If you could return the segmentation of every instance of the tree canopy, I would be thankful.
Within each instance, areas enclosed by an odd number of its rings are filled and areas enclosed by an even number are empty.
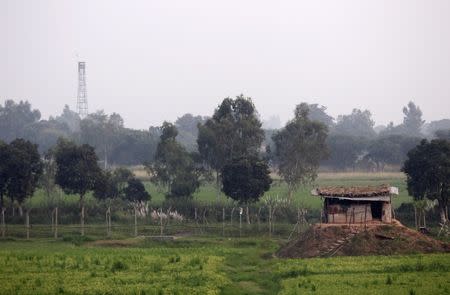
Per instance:
[[[430,142],[426,140],[422,140],[420,144],[408,152],[408,157],[401,170],[407,174],[407,185],[409,194],[418,200],[426,198],[438,201],[441,221],[444,222],[449,219],[447,215],[448,202],[450,194],[450,141],[437,139]]]
[[[155,155],[154,161],[145,165],[151,177],[152,181],[158,184],[167,186],[167,197],[190,197],[198,188],[200,184],[199,179],[201,172],[195,162],[192,154],[188,153],[184,147],[176,140],[178,133],[177,129],[172,123],[164,122],[161,128],[160,140]]]
[[[37,145],[23,139],[16,139],[10,143],[10,158],[8,162],[9,167],[8,168],[9,180],[7,184],[7,194],[11,200],[16,200],[20,206],[25,200],[25,199],[32,196],[38,184],[43,169],[43,165],[37,148]]]
[[[222,170],[223,185],[222,190],[227,196],[241,203],[249,203],[257,201],[264,193],[270,189],[271,180],[269,168],[266,161],[258,159],[257,157],[241,157],[232,160],[225,165]]]
[[[149,193],[146,191],[142,181],[134,177],[132,177],[127,181],[127,185],[125,189],[124,190],[124,197],[128,200],[133,203],[137,203],[142,202],[149,201],[151,197]]]
[[[253,156],[257,155],[264,139],[264,132],[255,107],[251,98],[240,95],[235,99],[225,98],[215,111],[212,117],[203,124],[198,126],[199,132],[197,142],[202,161],[212,170],[216,171],[216,181],[219,193],[222,168],[234,158]]]
[[[96,182],[101,176],[102,171],[101,170],[97,163],[98,159],[93,147],[85,144],[81,145],[77,145],[71,141],[60,139],[55,149],[55,159],[57,166],[55,177],[55,182],[68,194],[78,194],[82,199],[88,191],[94,190]]]
[[[368,110],[353,109],[352,113],[348,115],[339,115],[334,130],[333,128],[333,133],[343,135],[353,136],[360,137],[366,137],[370,138],[375,137],[376,134],[373,127],[375,123],[372,118],[371,112]]]
[[[306,103],[302,103],[295,108],[295,118],[288,122],[284,128],[274,134],[273,139],[275,146],[275,155],[277,159],[279,173],[283,180],[287,183],[289,191],[289,196],[292,197],[292,193],[299,185],[307,183],[315,179],[317,175],[317,170],[321,161],[325,159],[327,155],[326,139],[327,137],[327,128],[323,123],[309,120],[309,109]]]

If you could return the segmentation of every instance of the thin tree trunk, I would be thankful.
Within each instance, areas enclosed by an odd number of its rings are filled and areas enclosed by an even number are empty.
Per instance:
[[[240,208],[239,221],[239,235],[241,238],[242,223],[242,208]]]
[[[426,228],[426,212],[423,208],[423,218],[424,228]]]
[[[80,220],[80,228],[81,236],[84,236],[85,233],[84,228],[85,216],[84,199],[84,195],[80,195],[80,205],[81,209]]]
[[[163,212],[161,207],[160,212],[160,236],[163,236],[163,221],[162,214]]]
[[[220,176],[218,171],[216,171],[216,190],[217,200],[219,200],[220,196]]]
[[[230,218],[230,227],[232,224],[233,218],[233,214],[235,210],[235,207],[233,207],[231,211]]]
[[[249,208],[250,207],[246,206],[246,214],[247,224],[250,224],[250,221]]]
[[[439,202],[439,210],[441,223],[445,223],[447,221],[446,206],[445,206]]]
[[[417,209],[414,205],[414,212],[415,222],[415,226],[416,230],[418,230],[418,226],[417,213]]]
[[[29,210],[26,210],[25,216],[26,218],[26,239],[29,240],[30,236],[30,225],[29,214]]]
[[[109,229],[109,221],[110,207],[108,206],[105,216],[106,226],[106,230],[108,238],[110,236]]]
[[[138,234],[137,223],[137,210],[135,205],[134,210],[134,235],[136,238]]]
[[[111,216],[112,214],[110,206],[108,209],[109,211],[108,220],[109,232],[109,236],[113,235],[112,234],[112,223],[111,218],[112,218]]]
[[[271,237],[272,231],[272,208],[273,207],[269,206],[269,215],[268,219],[269,223],[269,237]]]
[[[85,232],[85,210],[84,203],[81,208],[81,235],[84,236]]]
[[[1,220],[2,224],[2,237],[5,237],[6,231],[5,216],[5,212],[6,208],[2,207],[1,209],[1,213],[2,217],[1,216],[2,222]]]
[[[55,210],[55,217],[54,238],[57,239],[58,237],[58,207],[56,207]]]
[[[21,204],[18,204],[18,206],[19,216],[22,217],[23,215],[23,209]]]
[[[225,228],[225,209],[223,206],[222,211],[222,236],[224,236]]]

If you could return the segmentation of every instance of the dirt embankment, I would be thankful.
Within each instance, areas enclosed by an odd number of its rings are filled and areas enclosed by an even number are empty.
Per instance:
[[[277,252],[277,256],[288,258],[303,258],[320,257],[343,256],[384,255],[407,254],[441,252],[450,252],[450,244],[444,243],[399,224],[385,225],[370,226],[365,231],[364,227],[343,225],[316,225],[310,228],[297,239],[289,243],[283,247]]]

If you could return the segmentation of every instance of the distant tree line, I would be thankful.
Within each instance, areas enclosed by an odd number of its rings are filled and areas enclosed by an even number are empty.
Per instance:
[[[0,142],[0,206],[4,214],[4,197],[17,204],[20,210],[25,200],[32,195],[39,184],[49,195],[57,185],[67,194],[79,195],[81,233],[84,228],[84,198],[89,191],[99,200],[125,199],[132,203],[135,210],[150,198],[142,182],[134,177],[131,171],[123,168],[111,169],[112,165],[143,164],[154,183],[165,189],[167,199],[189,199],[203,182],[215,180],[217,191],[242,204],[258,201],[271,186],[271,171],[275,171],[287,185],[289,200],[298,188],[315,180],[320,166],[336,170],[361,169],[381,171],[388,165],[400,167],[407,173],[410,193],[418,199],[426,197],[438,200],[441,208],[447,208],[448,192],[448,139],[449,129],[439,129],[434,134],[440,141],[433,140],[429,149],[426,141],[420,141],[424,136],[421,109],[411,102],[403,109],[404,119],[400,125],[391,124],[376,131],[369,110],[354,109],[350,114],[338,116],[336,120],[327,114],[323,105],[301,103],[294,108],[294,118],[277,130],[264,130],[257,111],[251,98],[241,95],[234,98],[225,98],[214,111],[211,117],[196,117],[186,113],[173,124],[165,121],[160,127],[150,127],[147,131],[127,129],[120,115],[115,113],[108,115],[101,111],[91,114],[82,120],[66,106],[61,116],[41,121],[39,111],[33,110],[28,102],[18,102],[7,101],[0,108],[0,136],[5,140]],[[429,186],[422,187],[419,180],[426,176],[431,178]],[[445,122],[433,122],[433,126],[446,127]],[[442,164],[445,169],[441,173],[434,168]],[[434,183],[437,179],[435,173],[442,175],[442,181]],[[424,162],[415,162],[418,157]]]
[[[124,127],[124,121],[118,113],[107,114],[102,111],[95,112],[82,119],[66,105],[60,115],[42,121],[39,110],[33,109],[29,102],[7,100],[0,107],[0,139],[7,143],[17,138],[22,138],[37,144],[39,153],[43,154],[57,143],[58,138],[62,137],[80,144],[88,144],[93,146],[102,166],[138,165],[154,161],[162,129],[151,125],[147,130],[137,130]],[[386,126],[375,126],[370,111],[355,109],[349,114],[339,116],[335,119],[326,112],[326,107],[316,104],[308,104],[308,119],[323,123],[328,129],[327,143],[329,155],[326,160],[321,161],[321,167],[337,171],[346,170],[356,170],[381,171],[387,166],[393,166],[398,169],[406,158],[406,153],[424,138],[432,138],[450,139],[450,119],[435,121],[426,124],[422,119],[422,111],[411,101],[403,110],[403,122],[397,126],[391,123]],[[190,114],[184,114],[175,121],[173,125],[177,130],[176,140],[188,153],[199,152],[204,148],[205,133],[207,129],[216,128],[212,125],[219,118],[197,116]],[[255,141],[255,145],[276,154],[276,149],[272,137],[278,130],[263,129],[262,133],[258,135],[263,140]],[[277,164],[267,154],[270,164]],[[221,164],[210,164],[214,167]]]

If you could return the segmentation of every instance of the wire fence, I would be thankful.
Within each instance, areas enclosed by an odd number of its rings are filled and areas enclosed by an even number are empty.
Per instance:
[[[45,238],[61,238],[78,235],[82,235],[94,238],[123,238],[140,236],[163,237],[198,236],[241,237],[252,237],[263,236],[287,239],[302,231],[317,219],[313,218],[308,222],[306,210],[298,210],[296,218],[292,218],[286,211],[270,209],[268,213],[259,208],[245,208],[239,207],[227,208],[223,207],[219,211],[214,208],[194,208],[192,214],[181,215],[177,210],[169,209],[163,210],[162,208],[144,213],[138,210],[116,210],[106,209],[102,214],[95,210],[90,214],[85,212],[84,225],[81,221],[80,212],[64,211],[64,208],[44,210],[25,211],[22,216],[17,215],[6,214],[6,210],[2,210],[0,230],[1,237],[30,239]]]

